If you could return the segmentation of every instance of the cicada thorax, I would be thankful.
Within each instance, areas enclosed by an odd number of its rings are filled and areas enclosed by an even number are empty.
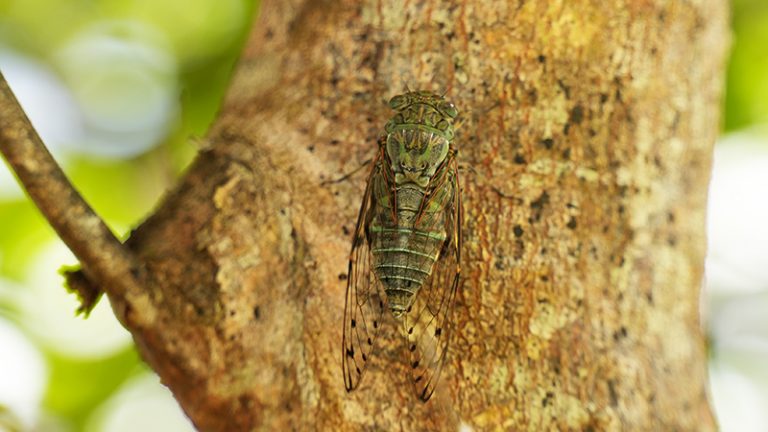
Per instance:
[[[396,184],[388,183],[383,175],[375,180],[373,193],[376,198],[378,210],[368,225],[368,236],[371,246],[374,271],[381,283],[391,312],[397,317],[407,312],[415,296],[432,272],[449,235],[445,229],[446,209],[452,198],[454,192],[450,182],[436,181],[428,188],[412,183]],[[434,177],[444,176],[446,168],[441,168]]]

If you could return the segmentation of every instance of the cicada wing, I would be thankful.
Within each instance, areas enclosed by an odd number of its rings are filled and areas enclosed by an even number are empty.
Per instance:
[[[453,329],[452,310],[459,282],[460,266],[462,207],[456,162],[453,158],[450,162],[447,184],[443,187],[452,188],[452,195],[445,209],[446,214],[444,220],[447,237],[431,274],[417,293],[414,303],[403,319],[403,331],[405,335],[409,360],[410,379],[414,386],[420,399],[426,402],[434,392],[443,367]]]
[[[343,328],[342,366],[346,391],[352,391],[358,387],[374,350],[384,308],[384,303],[378,289],[378,281],[373,271],[371,254],[365,228],[373,216],[375,205],[372,183],[378,174],[379,161],[375,160],[369,177],[354,234],[348,269]]]

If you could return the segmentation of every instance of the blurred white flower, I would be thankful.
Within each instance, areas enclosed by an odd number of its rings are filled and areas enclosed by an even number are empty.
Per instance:
[[[114,20],[98,22],[85,28],[64,44],[52,57],[54,66],[62,76],[63,82],[44,65],[0,46],[0,67],[25,111],[51,152],[60,159],[63,148],[97,156],[127,158],[141,154],[159,143],[169,132],[180,112],[177,61],[165,36],[141,21]],[[19,189],[11,182],[7,170],[3,167],[0,179],[0,197],[6,191],[17,195]]]
[[[751,292],[768,289],[768,130],[755,130],[732,134],[723,138],[716,148],[708,209],[708,226],[709,252],[707,260],[707,279],[709,292]]]
[[[87,27],[64,45],[54,56],[55,63],[70,87],[80,106],[85,133],[81,140],[70,142],[76,150],[102,156],[125,158],[137,155],[159,143],[168,133],[179,112],[179,99],[177,65],[165,38],[151,27],[139,21],[121,20],[117,21],[102,21]]]
[[[37,131],[50,150],[55,154],[62,145],[75,139],[81,135],[80,122],[76,104],[70,92],[56,74],[45,64],[0,46],[0,68],[18,100]]]
[[[762,432],[767,431],[768,417],[766,393],[749,380],[748,376],[730,367],[721,367],[716,363],[710,366],[710,382],[713,401],[721,431],[726,432],[732,431],[737,432]]]
[[[77,105],[69,91],[54,72],[47,66],[28,57],[24,57],[7,48],[0,46],[0,68],[28,117],[52,154],[61,159],[61,150],[66,144],[79,139],[83,133]],[[20,188],[5,164],[0,167],[0,198],[19,198],[23,196]]]
[[[42,399],[47,382],[47,371],[43,357],[34,346],[12,323],[0,318],[0,406],[7,408],[12,416],[17,418],[25,430],[29,430],[37,423]]]
[[[148,373],[128,381],[118,392],[102,405],[92,417],[85,429],[88,432],[132,432],[136,431],[147,432],[194,432],[194,428],[179,406],[169,390],[160,383],[156,375]]]
[[[63,285],[63,278],[57,271],[64,264],[77,262],[73,255],[58,239],[46,247],[34,258],[29,270],[29,275],[24,282],[24,286],[8,293],[7,299],[18,311],[18,324],[25,329],[48,348],[70,357],[84,357],[91,358],[111,355],[132,343],[130,335],[117,321],[106,299],[102,299],[87,319],[75,316],[75,311],[79,305],[76,296],[67,292]]]
[[[712,350],[712,362],[710,366],[711,383],[714,406],[723,431],[756,432],[768,431],[768,194],[768,131],[754,130],[730,135],[722,139],[715,150],[713,175],[710,190],[708,214],[708,255],[706,263],[706,275],[707,305],[705,315],[708,324]]]

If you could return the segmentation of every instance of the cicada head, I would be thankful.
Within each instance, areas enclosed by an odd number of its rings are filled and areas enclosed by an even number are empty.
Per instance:
[[[454,120],[458,113],[456,107],[442,96],[426,91],[414,91],[393,97],[389,102],[390,107],[397,112],[384,127],[387,134],[386,152],[395,173],[395,180],[397,184],[411,182],[425,187],[447,155],[454,136]]]

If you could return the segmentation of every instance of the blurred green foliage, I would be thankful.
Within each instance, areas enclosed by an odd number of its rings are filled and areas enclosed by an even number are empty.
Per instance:
[[[732,0],[732,32],[733,36],[730,61],[727,70],[727,78],[724,120],[725,130],[729,131],[768,122],[768,0]]]
[[[46,353],[46,358],[50,373],[48,390],[43,401],[44,408],[53,413],[68,420],[75,430],[83,430],[93,409],[112,394],[130,377],[147,370],[145,366],[140,362],[135,349],[131,346],[105,358],[78,359],[51,352]]]
[[[17,281],[21,280],[27,271],[28,266],[41,247],[54,238],[54,232],[40,214],[35,206],[29,200],[23,199],[0,201],[0,230],[0,276]]]

